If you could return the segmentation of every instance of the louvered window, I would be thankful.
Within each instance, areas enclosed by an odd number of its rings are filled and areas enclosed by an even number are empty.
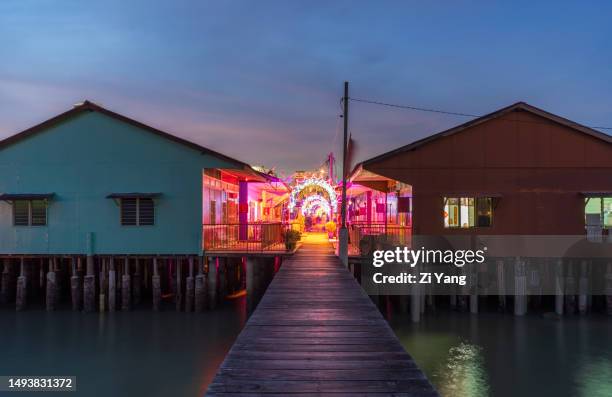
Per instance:
[[[46,225],[47,221],[47,205],[46,201],[42,200],[30,200],[31,218],[31,225],[36,226],[42,226]]]
[[[13,203],[13,217],[15,226],[45,226],[47,223],[47,201],[43,200],[15,200]]]
[[[138,205],[139,225],[154,225],[154,201],[150,198],[139,198],[138,201]]]
[[[154,201],[150,198],[121,198],[121,224],[125,226],[146,226],[155,224],[155,218]]]

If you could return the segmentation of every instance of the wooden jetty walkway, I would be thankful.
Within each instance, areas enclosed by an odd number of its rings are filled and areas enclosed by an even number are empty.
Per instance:
[[[290,259],[285,261],[222,364],[207,392],[207,396],[309,395],[358,396],[439,396],[433,387],[402,346],[376,307],[354,279],[334,255],[331,245],[320,236],[306,236],[303,247]]]

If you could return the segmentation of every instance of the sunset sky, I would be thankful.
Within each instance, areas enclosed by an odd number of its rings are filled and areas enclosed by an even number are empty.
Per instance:
[[[112,110],[253,164],[259,164],[287,171],[318,167],[331,149],[337,150],[341,140],[340,105],[343,81],[349,80],[353,97],[481,115],[520,100],[592,127],[612,125],[612,3],[528,2],[435,2],[277,1],[45,1],[7,0],[0,2],[0,139],[69,109],[74,103],[88,99]],[[372,105],[351,103],[350,127],[359,147],[358,159],[365,159],[469,119],[459,117],[386,108]]]

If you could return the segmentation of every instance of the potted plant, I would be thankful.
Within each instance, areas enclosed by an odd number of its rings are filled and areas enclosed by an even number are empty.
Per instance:
[[[337,228],[335,222],[334,222],[330,220],[325,225],[325,230],[326,230],[328,234],[328,238],[330,239],[334,238],[336,231]]]
[[[288,251],[291,251],[295,249],[297,243],[301,238],[301,234],[299,231],[295,230],[287,230],[284,235],[285,245],[285,246]]]

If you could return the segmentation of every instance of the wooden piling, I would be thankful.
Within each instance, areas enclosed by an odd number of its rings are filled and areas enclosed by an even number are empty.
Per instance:
[[[469,293],[469,289],[468,285],[464,286],[458,286],[458,294],[456,297],[456,309],[461,312],[466,312],[469,308],[468,297]],[[466,273],[463,267],[458,269],[458,276],[465,276],[466,280],[470,277]],[[466,283],[469,284],[469,281]]]
[[[203,257],[200,256],[196,258],[197,264],[198,273],[195,279],[195,312],[201,312],[205,310],[206,304],[206,281],[205,276],[203,272]]]
[[[247,311],[252,312],[255,306],[256,282],[256,278],[257,258],[247,258],[246,263],[246,289]]]
[[[227,296],[227,258],[218,258],[218,276],[219,280],[218,289],[218,296],[221,301]]]
[[[562,259],[558,259],[555,265],[555,313],[560,316],[563,315],[564,297],[564,280],[563,261]]]
[[[122,305],[122,289],[123,283],[122,279],[124,272],[124,262],[119,259],[117,259],[116,266],[117,281],[116,282],[116,290],[117,294],[116,301],[117,310],[120,310]]]
[[[531,301],[531,307],[539,308],[541,304],[542,290],[542,284],[540,271],[546,266],[546,261],[543,257],[542,259],[537,260],[530,263],[528,262],[526,266],[526,270],[528,275],[528,297]]]
[[[39,269],[38,273],[39,285],[39,292],[42,296],[42,290],[43,292],[46,288],[46,273],[44,270],[45,259],[41,257],[39,260]]]
[[[411,296],[410,303],[411,321],[415,323],[420,322],[421,306],[420,287],[421,286],[417,283],[410,285],[410,292]],[[413,274],[417,275],[417,281],[420,270],[420,266],[417,264],[413,269]]]
[[[498,307],[500,311],[504,312],[506,309],[506,293],[507,293],[506,289],[505,270],[504,261],[499,259],[496,263],[497,275],[498,302]]]
[[[101,259],[99,265],[99,312],[106,312],[106,287],[107,283],[106,268],[106,259]]]
[[[19,275],[17,279],[16,294],[16,310],[21,311],[25,309],[27,304],[27,285],[25,265],[25,260],[22,256],[20,259],[20,271]]]
[[[129,311],[131,308],[131,285],[129,261],[129,257],[126,256],[124,260],[124,272],[122,278],[122,310],[125,311]]]
[[[612,316],[612,262],[608,262],[607,264],[605,276],[605,294],[606,306],[607,314]]]
[[[175,289],[175,302],[177,311],[181,311],[184,297],[183,298],[182,279],[182,266],[183,262],[181,257],[176,259],[176,269],[175,282],[176,282]]]
[[[576,284],[575,275],[574,262],[570,260],[566,273],[565,282],[565,292],[566,290],[565,299],[565,312],[568,314],[574,314],[576,311],[577,302],[576,304]]]
[[[139,258],[135,258],[135,271],[132,280],[132,288],[134,304],[136,305],[140,304],[142,295],[142,284],[141,265],[141,261]]]
[[[247,286],[246,274],[247,268],[247,258],[245,257],[241,257],[240,276],[240,288],[246,290]]]
[[[514,265],[515,275],[515,287],[514,310],[514,314],[517,316],[521,316],[525,315],[527,311],[526,298],[526,289],[527,285],[526,272],[526,265],[524,261],[517,257],[515,261],[515,267]]]
[[[210,309],[215,309],[217,302],[217,258],[213,257],[208,257],[208,300]]]
[[[186,292],[185,311],[190,312],[193,310],[195,297],[194,271],[194,257],[189,255],[188,261],[189,271],[188,276],[186,280]]]
[[[58,290],[57,285],[56,260],[56,258],[50,258],[46,281],[46,311],[52,311],[56,310]]]
[[[586,260],[582,260],[580,264],[580,276],[578,286],[579,291],[578,300],[578,309],[580,314],[586,314],[588,307],[588,298],[587,300],[588,292],[588,264]]]
[[[150,283],[151,279],[149,276],[149,270],[148,261],[145,257],[144,261],[143,272],[143,288],[148,291],[151,287]]]
[[[86,262],[86,274],[84,278],[84,291],[83,295],[84,299],[84,312],[95,312],[95,284],[94,263],[94,259],[93,255],[87,255]],[[49,280],[49,278],[46,279]]]
[[[470,264],[469,280],[469,290],[470,294],[469,301],[470,313],[477,314],[479,309],[478,306],[479,293],[478,288],[478,269],[477,264]]]
[[[160,311],[161,295],[161,287],[159,271],[158,264],[158,258],[154,256],[153,261],[153,266],[152,284],[152,289],[153,311]]]
[[[114,258],[112,255],[109,259],[108,282],[108,308],[110,313],[116,311],[116,297],[117,299],[116,282],[117,284],[115,265]]]
[[[411,296],[410,303],[411,321],[415,323],[420,322],[420,318],[421,310],[420,311],[421,303],[420,304],[421,299],[419,293],[419,284],[415,284],[411,286]]]
[[[72,310],[77,311],[81,310],[82,304],[82,290],[81,281],[77,271],[77,260],[74,256],[70,259],[71,263],[71,276],[70,280],[71,290],[71,294]]]
[[[10,302],[14,296],[12,287],[13,283],[13,275],[11,269],[12,266],[11,261],[8,257],[3,260],[3,270],[1,283],[0,290],[0,303],[6,304]]]

